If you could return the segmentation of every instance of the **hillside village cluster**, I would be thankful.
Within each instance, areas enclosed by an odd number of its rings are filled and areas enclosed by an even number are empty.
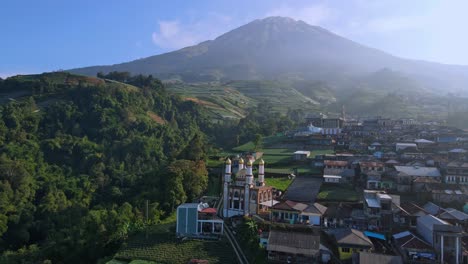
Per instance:
[[[370,118],[363,120],[346,120],[343,115],[334,119],[321,114],[308,117],[305,128],[288,132],[288,141],[281,147],[298,150],[291,156],[291,163],[309,165],[321,173],[290,175],[294,179],[285,192],[280,192],[268,184],[269,175],[265,171],[265,164],[260,153],[251,153],[241,156],[231,157],[225,161],[222,194],[217,205],[210,207],[206,204],[182,204],[177,211],[177,236],[200,237],[218,235],[229,232],[236,223],[248,217],[259,223],[268,224],[270,228],[258,232],[259,243],[268,251],[267,259],[271,263],[468,263],[468,132],[433,122],[421,123],[411,119]],[[337,192],[327,201],[316,197],[325,189]],[[348,198],[339,190],[345,190],[345,186],[358,194],[356,201]],[[319,149],[332,149],[334,154],[310,156],[311,151]]]

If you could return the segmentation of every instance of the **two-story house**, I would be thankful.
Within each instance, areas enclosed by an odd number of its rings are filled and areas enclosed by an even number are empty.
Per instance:
[[[452,184],[464,184],[468,185],[468,162],[457,161],[453,161],[449,163],[448,163],[446,167],[445,183]]]

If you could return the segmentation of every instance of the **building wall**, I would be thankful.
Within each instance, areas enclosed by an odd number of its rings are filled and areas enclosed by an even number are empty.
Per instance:
[[[420,223],[420,218],[418,218],[417,221],[417,231],[419,235],[423,237],[423,239],[431,245],[434,245],[433,236],[433,230],[430,228]]]
[[[197,208],[178,208],[177,213],[177,232],[182,235],[193,235],[198,233],[197,231],[197,227],[198,213]]]
[[[311,215],[310,217],[309,215],[309,220],[310,224],[319,226],[320,224],[321,226],[321,217],[317,215],[318,216]]]
[[[369,250],[367,249],[357,248],[349,247],[342,246],[338,247],[338,251],[340,260],[348,260],[352,258],[353,253],[358,252],[369,252]]]
[[[187,232],[190,234],[197,234],[197,223],[198,213],[197,208],[188,208],[187,213],[187,220],[188,218],[187,227]]]

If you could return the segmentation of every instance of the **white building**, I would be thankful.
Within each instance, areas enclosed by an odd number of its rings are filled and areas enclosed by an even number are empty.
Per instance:
[[[265,163],[260,159],[258,176],[257,180],[254,179],[253,170],[253,164],[251,160],[248,161],[245,168],[243,158],[239,158],[239,167],[235,175],[232,174],[231,165],[231,160],[227,159],[225,166],[224,186],[223,197],[223,217],[230,217],[238,215],[253,215],[267,212],[269,208],[278,202],[273,200],[273,192],[272,187],[265,185],[264,175],[265,171],[264,167]]]

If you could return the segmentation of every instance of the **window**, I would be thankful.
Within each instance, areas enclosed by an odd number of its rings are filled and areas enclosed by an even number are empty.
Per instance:
[[[342,249],[341,247],[341,251],[347,253],[348,253],[350,252],[350,248],[347,248],[343,247]]]

